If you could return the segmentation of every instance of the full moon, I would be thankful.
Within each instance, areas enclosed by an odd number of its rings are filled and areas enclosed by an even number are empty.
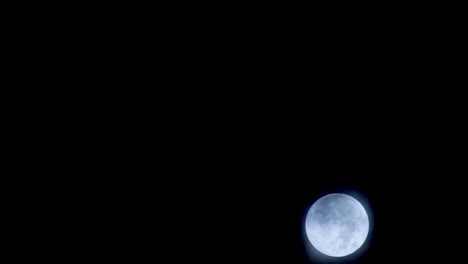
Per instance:
[[[369,230],[369,219],[365,209],[359,201],[349,195],[338,193],[333,193],[322,197],[315,202],[309,210],[306,217],[305,228],[307,237],[314,248],[326,255],[334,257],[342,257],[351,254],[360,248],[366,240]]]

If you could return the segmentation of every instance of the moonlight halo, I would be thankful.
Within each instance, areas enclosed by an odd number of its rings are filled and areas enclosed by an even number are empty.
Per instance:
[[[369,232],[369,218],[365,209],[361,203],[350,195],[339,193],[333,193],[324,196],[319,199],[312,205],[307,214],[305,224],[306,235],[309,241],[315,249],[328,256],[335,257],[343,257],[352,254],[364,244]]]

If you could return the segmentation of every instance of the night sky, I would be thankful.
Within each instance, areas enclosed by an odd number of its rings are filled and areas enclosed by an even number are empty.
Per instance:
[[[200,235],[214,234],[212,243],[208,243],[206,250],[215,252],[229,259],[259,261],[258,264],[281,259],[285,263],[324,263],[323,261],[313,261],[306,254],[303,237],[303,227],[305,214],[314,201],[323,195],[334,192],[354,192],[366,199],[371,209],[374,221],[370,236],[365,245],[369,247],[357,259],[352,256],[325,263],[372,263],[391,260],[397,262],[403,259],[425,260],[437,256],[446,256],[445,247],[451,249],[455,247],[442,242],[457,226],[452,214],[458,213],[445,210],[458,201],[446,205],[454,196],[442,197],[443,189],[450,185],[445,180],[424,178],[440,171],[430,171],[415,164],[403,166],[387,161],[379,163],[374,159],[351,158],[347,161],[334,159],[328,161],[312,158],[307,162],[293,155],[281,162],[275,159],[234,170],[230,177],[220,180],[221,189],[216,190],[203,204],[209,204],[205,215],[210,219]],[[262,173],[263,178],[249,178]],[[413,176],[420,175],[421,181]]]
[[[355,193],[367,200],[373,219],[371,234],[366,243],[367,249],[357,258],[342,258],[332,263],[426,263],[430,262],[449,263],[466,254],[466,169],[466,103],[452,103],[452,99],[466,100],[466,96],[451,94],[443,98],[439,91],[460,86],[450,74],[464,70],[457,63],[433,61],[434,50],[442,50],[442,57],[458,58],[458,54],[448,54],[451,49],[426,46],[434,40],[432,25],[428,40],[411,44],[410,38],[416,36],[424,22],[410,28],[404,39],[394,38],[379,27],[357,34],[360,28],[345,21],[337,23],[336,29],[328,30],[323,25],[332,23],[336,19],[317,20],[309,11],[295,6],[288,19],[279,12],[270,12],[263,8],[250,14],[261,23],[249,23],[241,11],[228,18],[223,11],[211,11],[211,5],[202,7],[207,12],[230,21],[228,26],[185,5],[186,12],[197,17],[187,19],[177,6],[167,20],[154,13],[154,8],[145,8],[150,14],[142,17],[138,6],[136,25],[122,27],[106,18],[104,27],[92,26],[100,37],[109,39],[89,46],[99,54],[85,60],[84,70],[91,67],[91,79],[100,76],[101,82],[84,78],[81,69],[70,80],[111,87],[111,90],[77,96],[72,116],[61,106],[50,110],[64,115],[51,123],[61,129],[41,129],[43,117],[38,115],[39,125],[26,131],[40,131],[36,140],[45,146],[36,148],[34,155],[45,156],[41,151],[51,149],[42,133],[58,141],[57,159],[49,159],[62,179],[72,179],[70,171],[77,176],[69,181],[76,194],[61,186],[54,188],[73,196],[76,206],[66,203],[59,207],[69,209],[76,224],[64,226],[64,236],[80,241],[67,232],[71,230],[84,238],[76,255],[86,252],[103,252],[103,261],[112,256],[121,260],[125,254],[129,263],[285,263],[324,263],[308,258],[303,233],[305,214],[314,201],[324,195],[335,192]],[[125,25],[133,20],[118,12],[110,12],[122,17]],[[268,14],[275,19],[260,19],[257,13]],[[393,15],[386,20],[389,25],[400,18]],[[33,176],[49,173],[34,168]],[[365,19],[361,25],[374,24],[373,20]],[[437,66],[451,73],[443,76]],[[51,200],[67,200],[50,194]],[[60,99],[64,105],[70,105],[68,99]],[[411,93],[408,87],[421,89]],[[111,34],[109,23],[116,28]],[[69,151],[78,157],[65,155]]]
[[[366,244],[369,248],[357,258],[343,258],[343,263],[369,263],[441,260],[456,259],[463,251],[462,244],[455,240],[463,237],[465,203],[463,178],[466,174],[462,173],[463,156],[458,154],[458,141],[448,134],[434,128],[431,117],[424,122],[411,116],[405,119],[381,114],[358,119],[359,113],[348,115],[346,111],[321,117],[320,112],[291,110],[295,104],[288,104],[289,112],[275,111],[265,108],[240,114],[238,106],[231,108],[233,113],[215,113],[214,106],[203,112],[185,111],[166,126],[164,136],[151,135],[167,145],[158,157],[148,156],[146,152],[136,153],[133,158],[135,163],[125,171],[130,175],[146,175],[132,187],[131,196],[135,202],[128,205],[134,221],[143,221],[135,225],[137,229],[134,233],[143,237],[138,243],[141,252],[158,255],[168,247],[174,250],[169,254],[174,263],[193,260],[217,263],[232,261],[239,263],[323,263],[310,260],[305,251],[303,229],[305,214],[314,201],[323,195],[334,192],[354,192],[367,199],[373,215],[373,228]],[[164,241],[165,247],[156,246],[157,241]],[[144,141],[136,145],[147,146],[148,142]],[[157,146],[146,149],[158,151]]]
[[[340,138],[332,134],[322,137],[323,141],[305,140],[304,134],[287,133],[287,140],[262,135],[261,140],[240,140],[227,145],[219,143],[210,155],[198,156],[184,171],[198,171],[184,186],[194,186],[185,202],[181,203],[176,211],[184,215],[181,225],[188,224],[196,229],[186,228],[187,232],[194,232],[192,243],[196,244],[193,254],[203,259],[223,262],[223,259],[260,263],[279,261],[286,263],[325,263],[310,259],[304,250],[303,227],[305,214],[314,201],[323,195],[334,192],[356,193],[366,199],[373,215],[373,228],[366,244],[367,248],[358,258],[346,257],[330,263],[374,263],[405,260],[424,261],[439,257],[445,259],[455,256],[449,253],[457,248],[457,244],[446,242],[459,228],[459,212],[448,209],[460,204],[462,193],[456,191],[459,180],[453,176],[458,173],[452,165],[454,160],[440,154],[440,147],[427,151],[428,146],[420,145],[414,141],[393,138],[379,139],[387,142],[373,141],[374,138],[350,137]],[[228,154],[223,148],[233,149]],[[195,238],[204,238],[198,244]]]

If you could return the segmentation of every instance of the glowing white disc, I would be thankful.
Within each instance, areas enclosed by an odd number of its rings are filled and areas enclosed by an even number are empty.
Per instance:
[[[309,210],[307,215],[305,224],[307,237],[315,249],[326,255],[334,257],[342,257],[351,254],[360,248],[366,240],[369,230],[369,218],[362,204],[354,198],[346,194],[334,193],[325,196],[316,201]]]

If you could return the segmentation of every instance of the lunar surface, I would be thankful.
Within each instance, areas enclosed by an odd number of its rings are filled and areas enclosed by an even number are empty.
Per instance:
[[[365,241],[369,231],[369,218],[363,206],[354,198],[346,194],[334,193],[325,196],[316,201],[309,210],[307,215],[305,224],[307,237],[315,249],[326,255],[334,257],[342,257],[351,254],[360,248]]]

